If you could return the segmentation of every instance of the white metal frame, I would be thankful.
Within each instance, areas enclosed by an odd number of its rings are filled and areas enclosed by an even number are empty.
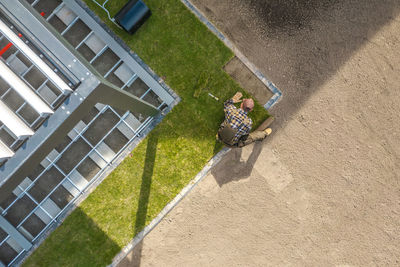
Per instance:
[[[22,138],[33,135],[34,133],[19,117],[15,115],[13,111],[11,110],[0,100],[0,115],[1,113],[0,121],[18,138]]]
[[[0,31],[17,47],[18,47],[21,52],[31,60],[33,64],[37,66],[55,85],[65,93],[69,93],[73,91],[53,70],[34,52],[22,41],[20,37],[15,34],[4,22],[0,20]]]
[[[23,80],[10,69],[4,61],[0,60],[0,75],[19,95],[28,103],[41,115],[53,114],[53,110],[26,84]]]
[[[0,139],[0,164],[2,160],[12,157],[14,154],[14,152],[7,147],[9,146],[5,145]]]

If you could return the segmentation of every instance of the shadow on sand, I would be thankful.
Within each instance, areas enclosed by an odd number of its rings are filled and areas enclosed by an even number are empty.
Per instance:
[[[233,181],[237,181],[248,178],[251,174],[255,163],[260,155],[262,148],[262,142],[259,141],[254,143],[250,154],[248,158],[244,160],[242,159],[243,149],[251,149],[251,147],[237,148],[233,148],[228,154],[224,156],[221,160],[216,166],[212,168],[211,172],[219,186],[221,187],[225,184]]]

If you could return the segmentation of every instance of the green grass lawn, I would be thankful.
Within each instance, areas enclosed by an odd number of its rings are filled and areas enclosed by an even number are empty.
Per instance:
[[[207,95],[207,91],[223,99],[230,97],[238,90],[243,91],[221,68],[233,56],[232,52],[216,37],[178,0],[145,0],[153,14],[141,29],[132,36],[122,31],[106,20],[106,14],[89,0],[85,1],[159,76],[164,77],[167,84],[183,99],[132,153],[132,157],[126,158],[96,189],[45,241],[25,262],[25,266],[103,266],[110,263],[115,255],[162,210],[199,171],[222,146],[215,141],[215,133],[224,116],[222,105]],[[260,123],[269,115],[258,103],[251,115],[256,125]],[[108,6],[114,15],[127,1],[111,0]]]

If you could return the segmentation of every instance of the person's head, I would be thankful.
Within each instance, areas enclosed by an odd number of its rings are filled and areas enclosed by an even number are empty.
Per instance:
[[[253,99],[249,98],[250,99],[243,99],[243,100],[241,104],[241,108],[246,112],[248,112],[252,111],[254,107],[254,103]]]

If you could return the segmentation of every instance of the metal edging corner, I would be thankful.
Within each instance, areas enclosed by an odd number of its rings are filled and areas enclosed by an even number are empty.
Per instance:
[[[263,107],[268,110],[275,104],[279,101],[282,96],[282,92],[259,70],[239,51],[231,41],[210,22],[201,11],[197,8],[188,0],[180,0],[201,22],[207,26],[209,30],[215,34],[225,45],[233,51],[233,52],[250,70],[273,94],[273,95],[267,102]]]

